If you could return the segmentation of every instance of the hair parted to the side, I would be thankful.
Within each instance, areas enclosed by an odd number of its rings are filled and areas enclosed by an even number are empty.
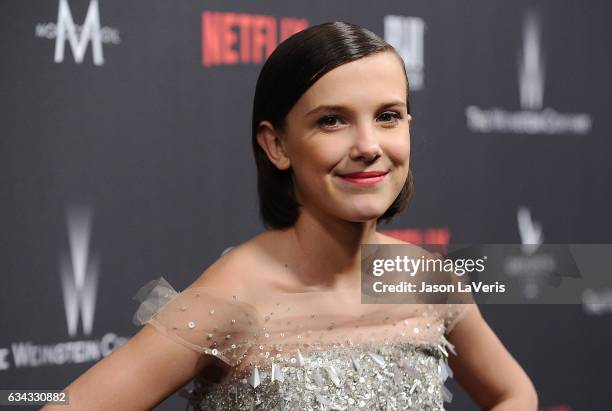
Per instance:
[[[371,31],[356,25],[344,22],[334,21],[310,27],[293,35],[281,43],[267,59],[260,72],[255,91],[252,120],[252,143],[258,175],[257,184],[260,206],[260,214],[265,226],[278,229],[287,228],[294,225],[299,215],[299,205],[295,197],[291,169],[279,170],[269,159],[257,140],[260,121],[266,120],[279,130],[284,129],[286,116],[302,95],[324,74],[341,65],[379,52],[390,51],[395,53],[402,65],[406,79],[406,90],[408,102],[408,79],[403,61],[392,46]],[[413,192],[413,178],[410,169],[407,178],[401,191],[392,204],[378,220],[388,222],[403,210],[409,202]]]

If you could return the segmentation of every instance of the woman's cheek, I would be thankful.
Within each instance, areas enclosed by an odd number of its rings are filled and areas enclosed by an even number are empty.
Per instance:
[[[299,164],[293,169],[298,183],[304,193],[309,193],[309,195],[317,195],[325,184],[324,180],[325,174],[320,170],[324,169],[318,164],[316,164],[311,157],[310,160],[303,164]]]
[[[408,139],[404,140],[399,138],[398,141],[390,147],[389,154],[391,158],[392,162],[399,166],[400,165],[405,164],[407,168],[408,166],[410,154],[410,144]]]

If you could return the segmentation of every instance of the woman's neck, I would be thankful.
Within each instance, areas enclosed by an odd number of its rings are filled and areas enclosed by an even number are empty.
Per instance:
[[[290,251],[290,269],[298,276],[298,280],[308,287],[337,289],[350,288],[360,288],[360,274],[361,244],[372,243],[379,243],[379,236],[376,230],[376,220],[365,222],[349,222],[327,216],[316,216],[303,208],[299,218],[294,226],[286,231],[287,240]]]

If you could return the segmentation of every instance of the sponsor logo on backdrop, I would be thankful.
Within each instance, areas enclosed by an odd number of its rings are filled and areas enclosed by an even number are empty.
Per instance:
[[[539,411],[572,411],[572,407],[571,406],[566,404],[561,404],[563,405],[557,405],[547,406],[539,408]]]
[[[98,282],[99,260],[96,254],[90,251],[90,244],[92,221],[92,209],[87,206],[69,207],[67,214],[69,253],[60,258],[60,284],[62,288],[67,328],[67,333],[70,338],[78,337],[80,332],[88,337],[93,333]],[[14,368],[28,368],[76,363],[95,362],[108,355],[125,342],[129,338],[118,336],[115,332],[107,331],[99,338],[58,342],[49,344],[35,344],[31,342],[13,342],[10,349],[0,348],[0,371],[11,368],[9,357],[12,354]]]
[[[516,255],[512,255],[506,258],[504,262],[504,271],[510,278],[517,278],[522,289],[522,293],[525,298],[533,299],[539,296],[543,287],[547,285],[551,278],[558,268],[558,264],[553,255],[547,252],[537,252],[543,243],[543,235],[541,223],[533,220],[530,209],[525,206],[521,206],[517,211],[517,221],[518,229],[521,240],[521,251]]]
[[[518,88],[520,100],[521,111],[510,111],[500,108],[480,108],[476,106],[470,106],[466,108],[467,127],[471,132],[488,133],[553,134],[573,134],[582,135],[590,133],[593,121],[589,113],[561,113],[552,108],[544,106],[544,95],[546,80],[546,62],[545,55],[542,49],[541,26],[537,13],[529,12],[524,19],[522,32],[523,37],[522,49],[518,52]]]
[[[534,254],[542,243],[543,239],[541,223],[532,220],[530,209],[522,205],[517,212],[517,221],[519,233],[521,239],[522,249],[525,254],[530,255]]]
[[[433,227],[424,229],[418,228],[413,228],[391,229],[380,230],[382,233],[406,242],[417,245],[426,244],[431,244],[448,245],[451,235],[449,227]]]
[[[10,368],[10,364],[8,360],[8,357],[10,352],[8,349],[4,348],[0,348],[0,370],[5,370],[9,368]]]
[[[60,264],[61,282],[69,337],[74,337],[77,333],[78,320],[81,319],[83,334],[87,336],[91,334],[93,325],[98,284],[98,257],[90,252],[91,225],[92,221],[90,208],[81,207],[69,210],[67,222],[68,227],[69,255],[65,255],[60,258]]]
[[[410,90],[414,91],[423,89],[424,85],[424,34],[426,26],[424,20],[418,17],[413,17],[393,15],[388,15],[384,17],[384,37],[386,41],[394,47],[402,58],[405,64],[409,80]]]
[[[288,17],[278,17],[267,15],[227,12],[205,11],[201,15],[202,33],[202,64],[206,67],[225,65],[252,64],[261,64],[272,52],[278,44],[293,34],[303,30],[309,26],[308,19]]]
[[[583,308],[586,313],[594,315],[612,314],[612,289],[605,289],[601,290],[595,289],[585,289],[582,294]]]
[[[59,63],[64,62],[66,41],[68,43],[75,61],[78,65],[83,62],[88,46],[91,42],[91,52],[94,65],[104,65],[103,44],[120,44],[119,30],[113,27],[101,26],[98,0],[91,0],[88,7],[84,21],[82,25],[75,24],[68,0],[59,0],[57,22],[40,23],[35,26],[35,37],[51,40],[55,38],[54,62]]]

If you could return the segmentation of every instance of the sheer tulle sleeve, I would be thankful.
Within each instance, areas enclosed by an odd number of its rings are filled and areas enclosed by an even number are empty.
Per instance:
[[[446,314],[444,318],[445,333],[447,334],[451,332],[458,323],[464,318],[466,314],[472,307],[476,303],[472,302],[471,303],[457,304],[451,304],[447,305]]]
[[[449,283],[455,286],[455,291],[448,295],[448,303],[446,306],[442,320],[443,320],[445,332],[446,334],[450,333],[459,322],[464,318],[466,314],[476,304],[472,292],[464,291],[468,288],[464,284],[469,283],[469,278],[466,276],[458,276],[453,273],[449,273],[450,277]],[[459,287],[460,282],[465,286]]]
[[[140,289],[134,297],[140,304],[133,318],[134,324],[139,325],[151,324],[156,329],[176,342],[200,353],[215,356],[231,366],[236,366],[245,357],[249,347],[254,344],[258,327],[256,309],[239,298],[236,293],[229,290],[204,287],[195,287],[178,292],[162,277],[148,283]]]

